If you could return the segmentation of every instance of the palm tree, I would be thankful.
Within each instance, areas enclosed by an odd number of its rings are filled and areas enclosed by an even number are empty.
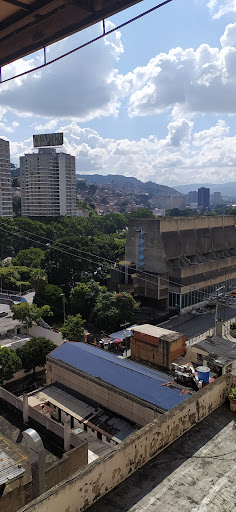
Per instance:
[[[31,285],[32,287],[35,291],[37,293],[43,290],[45,287],[47,283],[47,277],[45,272],[41,269],[34,269],[31,274]]]

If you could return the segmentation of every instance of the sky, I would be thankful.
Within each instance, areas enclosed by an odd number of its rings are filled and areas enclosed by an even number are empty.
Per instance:
[[[236,0],[174,0],[166,5],[77,52],[41,70],[0,85],[0,136],[10,141],[11,161],[18,165],[20,156],[27,152],[32,152],[32,134],[64,131],[64,150],[76,156],[76,172],[84,174],[120,174],[171,186],[193,183],[222,183],[236,181]],[[98,24],[48,47],[46,59],[50,60],[101,34],[102,26]],[[2,80],[43,63],[43,50],[2,67]],[[144,0],[137,5],[125,10],[105,21],[107,31],[129,19],[158,4],[152,0]]]

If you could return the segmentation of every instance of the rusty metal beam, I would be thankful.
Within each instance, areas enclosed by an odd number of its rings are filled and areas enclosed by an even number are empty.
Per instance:
[[[21,9],[25,10],[29,12],[31,12],[31,6],[22,2],[21,2],[17,0],[2,0],[6,3],[8,3],[21,8]]]
[[[96,0],[90,1],[82,0],[72,4],[61,0],[54,0],[50,2],[40,0],[32,4],[33,12],[25,14],[25,17],[17,20],[14,25],[14,33],[9,33],[11,26],[1,30],[0,26],[0,67],[5,65],[19,58],[27,55],[74,33],[82,30],[114,14],[144,0]],[[94,7],[92,11],[85,10],[86,5],[91,8]],[[43,9],[48,11],[43,15]],[[34,19],[37,13],[39,19]],[[55,5],[55,10],[52,10]]]

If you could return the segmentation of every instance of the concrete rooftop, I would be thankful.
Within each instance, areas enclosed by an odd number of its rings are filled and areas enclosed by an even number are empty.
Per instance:
[[[87,510],[89,512],[171,512],[175,511],[188,512],[236,512],[236,486],[235,482],[236,466],[236,421],[235,414],[230,411],[228,406],[224,404],[157,456]]]

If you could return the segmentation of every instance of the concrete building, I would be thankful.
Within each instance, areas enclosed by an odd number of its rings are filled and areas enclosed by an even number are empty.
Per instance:
[[[201,216],[186,218],[132,219],[129,223],[129,229],[126,247],[125,259],[137,268],[133,276],[134,290],[135,296],[156,299],[159,308],[166,309],[170,307],[178,309],[187,308],[207,300],[210,294],[214,293],[216,288],[225,285],[228,290],[236,286],[236,235],[235,218],[231,216]]]
[[[202,187],[198,189],[198,207],[201,208],[209,208],[210,204],[210,188]]]
[[[57,216],[72,216],[76,215],[76,186],[75,163],[75,157],[71,155],[61,152],[57,153],[55,148],[39,148],[38,153],[26,154],[20,158],[21,188],[22,202],[22,215],[31,217],[46,216],[56,217]]]
[[[235,459],[233,455],[235,448],[235,413],[230,411],[226,401],[229,388],[236,385],[235,378],[229,375],[221,377],[188,398],[173,409],[158,417],[113,448],[111,452],[99,458],[27,505],[23,507],[22,512],[44,512],[46,508],[52,512],[63,512],[69,507],[70,512],[88,509],[92,512],[124,510],[132,512],[136,510],[148,512],[152,509],[167,511],[176,510],[197,512],[206,510],[232,512],[236,508],[235,489]]]
[[[199,365],[208,366],[211,370],[213,372],[217,373],[218,375],[232,373],[230,374],[236,375],[236,342],[231,340],[222,338],[215,336],[210,336],[205,339],[191,346],[187,347],[186,358],[194,363]]]
[[[197,203],[198,201],[198,192],[196,191],[189,191],[189,193],[187,195],[187,200],[188,204]]]
[[[10,154],[9,141],[0,138],[0,216],[12,218],[13,217],[12,186],[11,176],[10,159]]]
[[[173,331],[147,324],[133,327],[133,335],[130,340],[131,354],[132,357],[149,363],[167,368],[170,368],[171,363],[178,357],[184,355],[186,351],[186,347],[185,346],[186,340],[185,336],[175,331]]]
[[[136,363],[121,359],[112,354],[105,351],[84,343],[66,342],[58,347],[47,356],[47,368],[46,381],[48,385],[57,383],[77,392],[100,405],[140,426],[144,425],[186,399],[186,395],[181,394],[182,388],[173,382],[172,388],[162,386],[170,381],[170,376]]]
[[[187,203],[186,199],[186,195],[181,194],[177,195],[173,195],[163,196],[158,196],[154,199],[153,200],[153,205],[158,208],[163,209],[170,209],[177,208],[182,209],[186,208]]]
[[[214,192],[212,199],[213,200],[213,204],[216,205],[222,204],[222,197],[221,192]]]

